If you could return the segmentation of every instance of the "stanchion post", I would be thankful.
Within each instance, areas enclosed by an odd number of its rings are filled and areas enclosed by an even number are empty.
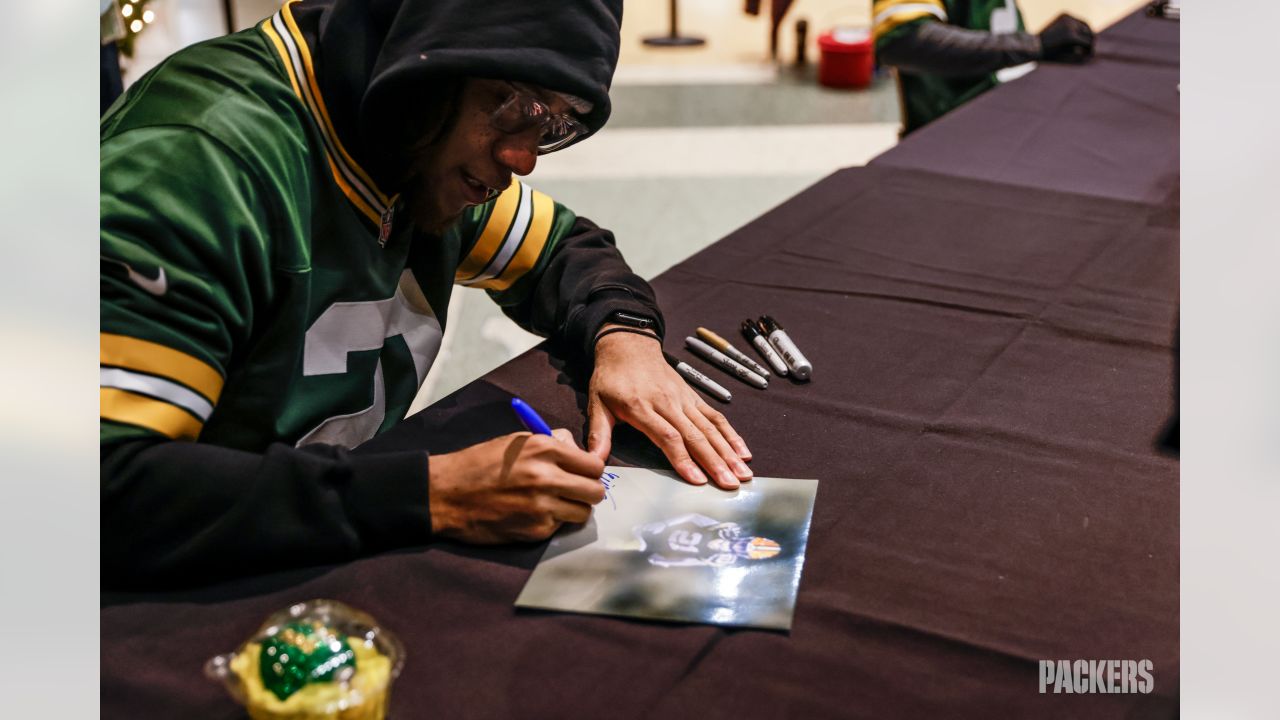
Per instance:
[[[689,36],[680,36],[678,30],[678,13],[677,0],[670,0],[669,5],[670,16],[669,25],[669,33],[665,36],[657,36],[644,38],[643,43],[650,46],[667,47],[686,47],[704,45],[705,38]]]

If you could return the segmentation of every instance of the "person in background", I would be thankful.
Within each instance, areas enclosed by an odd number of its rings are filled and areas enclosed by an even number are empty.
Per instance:
[[[873,33],[878,61],[897,70],[905,136],[988,90],[1031,69],[1035,61],[1083,63],[1093,56],[1094,34],[1084,21],[1063,13],[1037,35],[1026,33],[1015,0],[875,0],[873,7]]]

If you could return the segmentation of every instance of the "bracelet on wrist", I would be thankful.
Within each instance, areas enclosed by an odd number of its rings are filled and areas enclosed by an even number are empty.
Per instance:
[[[651,331],[632,327],[612,327],[599,332],[595,337],[593,341],[593,347],[599,342],[601,338],[613,333],[624,332],[645,336],[661,342],[655,333]]]

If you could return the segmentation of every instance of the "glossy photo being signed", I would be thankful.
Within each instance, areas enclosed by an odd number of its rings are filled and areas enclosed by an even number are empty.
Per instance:
[[[602,479],[607,489],[607,500],[597,505],[588,524],[564,528],[555,536],[515,604],[520,607],[676,621],[790,630],[818,481],[758,477],[731,493],[708,486],[690,486],[669,474],[637,468],[609,467]]]

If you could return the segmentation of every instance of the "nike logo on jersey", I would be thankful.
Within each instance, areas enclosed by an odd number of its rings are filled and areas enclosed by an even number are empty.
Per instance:
[[[146,292],[158,297],[164,295],[167,290],[167,277],[163,267],[159,267],[157,276],[152,278],[140,273],[125,262],[108,258],[102,259],[122,266],[126,269],[129,279]]]

